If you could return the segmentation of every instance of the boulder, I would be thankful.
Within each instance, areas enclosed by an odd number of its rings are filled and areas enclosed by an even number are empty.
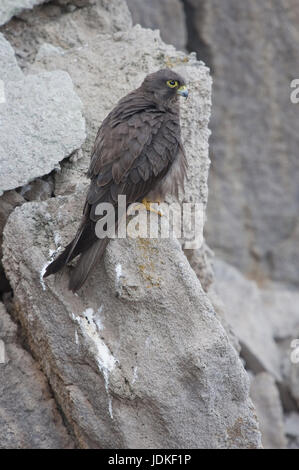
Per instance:
[[[299,447],[299,413],[295,412],[293,412],[285,415],[285,419],[284,423],[285,427],[285,433],[287,437],[288,441],[288,448],[293,449],[298,449]]]
[[[6,37],[11,43],[17,52],[18,60],[22,67],[26,70],[34,60],[37,52],[44,43],[47,43],[47,49],[55,47],[64,50],[73,47],[79,47],[89,43],[101,33],[110,33],[128,29],[132,26],[132,20],[125,0],[84,0],[84,4],[77,8],[73,0],[70,4],[59,6],[57,2],[52,2],[46,3],[35,9],[34,14],[30,11],[25,11],[20,15],[20,19],[13,19],[2,29]],[[76,0],[76,3],[82,2],[81,0]]]
[[[40,279],[54,250],[59,250],[73,233],[78,222],[82,201],[79,197],[61,196],[40,203],[27,203],[16,209],[10,217],[5,227],[4,260],[5,268],[13,288],[17,314],[31,349],[38,358],[79,446],[87,448],[252,448],[260,447],[260,438],[249,394],[248,377],[196,276],[176,240],[127,239],[111,241],[104,259],[78,294],[74,295],[67,289],[68,271],[45,281]],[[22,237],[22,248],[17,239]]]
[[[17,327],[5,310],[4,306],[0,302],[0,368],[1,372],[0,395],[0,449],[38,449],[73,448],[74,444],[63,422],[48,384],[46,378],[39,368],[38,364],[26,350],[21,346],[17,333]]]
[[[251,382],[251,395],[256,411],[262,436],[262,444],[265,449],[284,449],[288,445],[284,434],[284,425],[283,412],[278,389],[275,383],[273,376],[266,372],[262,372],[254,377]]]
[[[177,240],[133,239],[117,239],[110,242],[103,258],[84,287],[75,296],[67,288],[69,268],[55,277],[43,281],[42,276],[49,261],[74,235],[82,210],[86,187],[83,171],[87,169],[91,148],[98,126],[120,97],[140,84],[146,74],[166,66],[174,66],[185,75],[190,89],[190,100],[182,105],[182,130],[190,166],[185,196],[180,199],[200,203],[204,214],[207,197],[208,150],[210,99],[210,77],[204,65],[164,44],[157,33],[136,26],[130,30],[101,36],[83,47],[72,49],[63,54],[42,55],[32,69],[52,71],[58,68],[69,73],[85,108],[88,136],[80,154],[62,170],[56,197],[43,202],[27,202],[13,212],[5,226],[4,265],[14,291],[15,309],[31,350],[38,359],[79,446],[86,448],[231,448],[260,448],[260,436],[249,392],[248,377],[238,357]],[[67,195],[62,196],[64,184],[68,186]]]
[[[45,72],[33,75],[22,75],[15,62],[12,49],[1,36],[0,48],[4,47],[4,52],[0,54],[0,75],[2,87],[2,97],[0,105],[0,119],[1,123],[0,132],[0,163],[1,167],[0,182],[0,194],[8,190],[25,185],[35,178],[51,172],[59,162],[81,146],[85,138],[85,123],[82,113],[82,105],[74,91],[72,82],[68,74],[62,71]]]
[[[220,311],[220,318],[229,335],[231,330],[238,339],[241,347],[241,356],[245,361],[248,368],[256,374],[263,371],[268,371],[276,379],[284,409],[288,411],[296,410],[299,402],[299,378],[298,367],[299,357],[297,352],[299,345],[299,329],[298,306],[299,296],[296,291],[286,289],[284,285],[269,282],[264,288],[260,288],[254,281],[247,279],[235,268],[216,258],[213,263],[215,275],[215,281],[209,292],[209,296],[214,304],[211,293],[216,293],[221,300],[223,307]]]
[[[235,268],[222,261],[215,259],[213,264],[215,273],[215,289],[224,305],[223,311],[226,322],[230,325],[240,342],[242,352],[242,356],[245,360],[248,368],[256,373],[264,371],[270,372],[277,380],[281,380],[280,369],[280,360],[279,351],[273,336],[273,331],[267,317],[264,313],[260,290],[257,286],[255,282],[247,279]]]
[[[43,3],[46,0],[1,0],[0,11],[0,26],[4,24],[10,20],[13,16],[18,14],[24,10],[25,9],[30,9],[39,4]]]
[[[21,194],[14,190],[12,190],[4,193],[0,198],[0,260],[1,260],[2,256],[2,252],[3,230],[8,217],[14,208],[24,203],[24,199]],[[7,292],[11,290],[11,288],[3,270],[2,262],[0,261],[0,293]]]

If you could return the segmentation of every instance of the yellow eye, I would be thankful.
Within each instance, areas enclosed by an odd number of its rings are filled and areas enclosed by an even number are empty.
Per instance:
[[[171,88],[177,87],[178,85],[178,81],[174,80],[169,80],[165,83],[167,83],[167,85]]]

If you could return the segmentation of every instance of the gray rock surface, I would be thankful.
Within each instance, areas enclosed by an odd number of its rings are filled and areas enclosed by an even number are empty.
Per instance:
[[[299,449],[299,413],[297,412],[293,412],[285,415],[285,423],[284,421],[285,428],[285,432],[288,442],[287,444],[288,448],[293,449]]]
[[[5,227],[5,268],[13,288],[16,311],[29,345],[41,364],[65,417],[80,447],[160,448],[207,447],[255,448],[260,446],[260,437],[249,393],[248,377],[196,276],[176,240],[136,240],[128,239],[111,241],[102,263],[97,267],[86,286],[75,296],[67,290],[68,271],[42,282],[41,278],[48,260],[73,236],[81,214],[86,184],[85,173],[90,157],[90,149],[98,126],[119,98],[140,84],[146,74],[164,66],[174,66],[185,75],[190,89],[190,101],[182,104],[182,129],[190,166],[190,176],[184,200],[201,202],[204,211],[207,200],[208,149],[210,100],[210,79],[207,69],[192,56],[187,56],[162,43],[158,34],[136,26],[129,31],[101,35],[82,47],[76,47],[61,54],[40,54],[31,72],[60,69],[68,72],[85,107],[88,137],[81,152],[65,165],[56,181],[56,197],[44,202],[29,202],[13,212]],[[66,196],[58,195],[67,187]],[[22,238],[22,250],[17,240]]]
[[[43,3],[46,0],[1,0],[0,9],[0,26],[4,24],[10,20],[13,16],[18,14],[24,10],[25,9],[30,9],[39,4]]]
[[[6,312],[4,306],[0,302],[0,369],[1,373],[0,392],[0,449],[37,449],[74,448],[73,441],[63,423],[45,377],[37,364],[28,352],[21,347],[17,335],[17,327]]]
[[[268,283],[267,287],[261,288],[253,281],[247,279],[235,268],[222,261],[216,259],[213,264],[215,272],[215,281],[208,294],[218,313],[219,309],[219,317],[230,337],[232,344],[235,344],[231,332],[238,338],[241,346],[241,355],[244,359],[248,368],[255,373],[266,371],[271,373],[277,380],[283,406],[286,411],[293,411],[297,409],[299,402],[299,351],[299,334],[298,293],[287,289],[278,283]],[[217,299],[223,305],[217,310]],[[216,302],[215,304],[213,294],[217,294]]]
[[[299,440],[299,413],[295,413],[294,412],[287,414],[285,418],[285,424],[284,422],[285,428],[285,432],[288,436],[296,438]]]
[[[81,146],[85,138],[85,123],[82,114],[82,105],[73,88],[72,81],[67,73],[60,71],[46,72],[34,75],[21,76],[13,57],[13,52],[2,36],[0,46],[4,47],[4,53],[0,55],[0,77],[2,81],[2,98],[0,106],[0,119],[1,123],[0,132],[0,163],[1,167],[0,182],[0,193],[27,184],[35,178],[51,172],[59,162]],[[7,74],[7,64],[10,70]],[[3,76],[1,70],[5,71]]]
[[[7,222],[5,230],[5,267],[13,287],[19,320],[27,336],[30,347],[39,360],[65,416],[81,447],[160,448],[189,448],[193,447],[232,448],[258,447],[260,443],[253,408],[248,396],[248,379],[236,352],[230,343],[195,275],[177,241],[133,240],[116,240],[110,243],[103,262],[94,272],[86,286],[75,296],[67,290],[68,275],[65,273],[43,284],[40,279],[44,264],[49,260],[48,248],[59,249],[74,231],[77,221],[75,216],[81,209],[81,199],[70,196],[56,198],[40,203],[28,203],[16,209]],[[22,238],[25,249],[11,239],[12,232]]]
[[[299,174],[298,157],[298,132],[295,124],[298,116],[298,106],[290,102],[290,82],[298,76],[299,48],[298,11],[294,6],[293,0],[285,0],[283,9],[279,0],[240,2],[233,0],[212,0],[200,2],[196,0],[184,0],[185,4],[192,4],[194,9],[191,21],[197,36],[198,58],[206,57],[213,70],[213,104],[211,148],[212,165],[209,180],[210,189],[209,196],[208,219],[206,229],[207,241],[216,254],[257,280],[268,278],[297,285],[299,277],[299,241],[298,216],[299,208],[298,185]],[[202,45],[207,53],[201,55]]]
[[[271,372],[276,378],[280,380],[280,358],[278,349],[273,336],[273,331],[267,317],[264,313],[261,293],[255,282],[245,279],[241,273],[235,268],[219,260],[214,260],[213,264],[215,271],[215,287],[218,294],[224,305],[224,315],[227,322],[232,328],[239,340],[242,350],[242,355],[245,360],[248,367],[256,373],[265,371]]]
[[[2,259],[2,252],[3,230],[8,217],[15,207],[20,205],[24,203],[24,199],[16,190],[12,190],[4,193],[0,198],[0,260]],[[8,282],[3,269],[2,262],[0,261],[0,293],[7,292],[10,290],[10,286]]]
[[[299,327],[296,331],[295,329],[290,336],[283,341],[280,341],[279,346],[280,355],[281,361],[281,368],[283,380],[286,390],[288,390],[295,403],[291,403],[286,407],[287,411],[297,411],[299,407]]]
[[[31,183],[21,188],[20,194],[23,196],[26,201],[40,201],[48,199],[52,194],[54,190],[54,182],[52,177],[48,175],[48,177],[43,179],[39,178],[36,179]]]
[[[2,83],[10,80],[14,80],[12,81],[23,79],[23,74],[17,63],[14,51],[12,47],[2,34],[0,34],[0,67],[1,92],[1,96],[0,103],[4,102],[4,87]]]
[[[26,70],[34,60],[37,52],[45,42],[48,46],[43,48],[44,53],[52,47],[60,48],[64,50],[76,46],[78,47],[89,43],[98,36],[103,33],[111,33],[131,28],[132,20],[127,6],[125,0],[95,0],[85,2],[83,7],[77,8],[72,4],[68,6],[72,9],[60,8],[57,3],[46,3],[35,9],[34,14],[31,11],[25,12],[21,15],[20,20],[14,19],[2,28],[3,33],[13,46],[17,52],[18,60],[22,67]]]
[[[256,411],[262,436],[262,444],[265,449],[284,449],[288,445],[284,434],[284,427],[283,412],[278,389],[277,389],[274,378],[270,374],[263,372],[254,377],[251,382],[251,395]]]
[[[133,23],[138,24],[146,28],[159,29],[163,40],[168,44],[173,44],[178,50],[184,50],[187,42],[187,34],[183,4],[180,0],[153,0],[149,1],[145,0],[127,0],[128,7],[132,15]]]

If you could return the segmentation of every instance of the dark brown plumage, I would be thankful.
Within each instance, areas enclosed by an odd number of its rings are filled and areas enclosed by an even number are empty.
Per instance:
[[[81,254],[79,261],[71,274],[69,288],[74,291],[78,290],[84,283],[94,265],[101,257],[109,240],[96,238],[95,226],[99,216],[94,215],[97,205],[102,202],[111,202],[117,208],[118,195],[126,195],[128,204],[141,201],[146,197],[151,200],[162,199],[167,192],[177,193],[179,186],[183,186],[186,170],[186,160],[181,140],[178,95],[188,96],[184,80],[180,75],[169,69],[164,69],[147,76],[141,86],[120,100],[116,106],[105,119],[99,129],[93,148],[88,175],[91,181],[87,195],[80,226],[74,239],[57,258],[47,268],[44,277],[54,274],[75,257]]]

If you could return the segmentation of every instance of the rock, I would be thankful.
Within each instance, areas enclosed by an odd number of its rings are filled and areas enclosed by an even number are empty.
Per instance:
[[[285,407],[286,411],[297,411],[299,404],[299,329],[294,330],[292,336],[284,340],[279,342],[279,347],[281,362],[281,367],[283,382],[286,392],[289,392],[290,396],[291,397],[287,396],[288,400]]]
[[[275,384],[275,380],[270,374],[263,372],[254,377],[251,383],[251,395],[256,411],[262,436],[262,444],[265,449],[285,449],[287,444],[284,432],[284,427],[282,406],[280,401],[279,392]]]
[[[292,0],[285,0],[284,8],[280,8],[279,0],[260,2],[237,2],[233,0],[214,0],[203,2],[195,0],[184,0],[184,4],[191,5],[194,10],[186,11],[189,30],[196,34],[197,47],[190,49],[197,50],[199,59],[206,59],[213,70],[213,114],[211,123],[212,133],[210,144],[212,164],[209,180],[210,185],[208,215],[206,230],[207,242],[218,256],[256,280],[270,279],[298,286],[299,272],[299,239],[298,216],[299,208],[298,185],[299,174],[298,161],[298,148],[299,136],[295,125],[298,115],[298,106],[290,102],[290,82],[298,76],[299,51],[297,45],[299,41],[298,16]]]
[[[104,261],[96,269],[84,288],[75,296],[67,290],[68,277],[67,272],[42,284],[40,277],[44,265],[49,259],[48,248],[57,249],[74,233],[81,208],[81,200],[72,196],[52,198],[42,203],[29,203],[17,208],[10,217],[5,229],[5,267],[13,288],[18,317],[32,350],[39,360],[65,416],[81,447],[94,448],[194,448],[237,448],[260,447],[259,435],[252,406],[248,396],[248,379],[236,352],[230,343],[210,304],[177,241],[173,240],[127,239],[115,240],[109,244]],[[22,247],[11,238],[12,232],[22,238]],[[23,250],[24,245],[31,248]]]
[[[48,199],[52,194],[54,190],[54,183],[52,178],[48,177],[47,179],[43,179],[39,178],[35,180],[31,183],[21,188],[20,194],[23,196],[26,201],[42,201]]]
[[[226,321],[232,328],[240,342],[243,356],[249,369],[256,373],[264,371],[270,372],[277,380],[281,380],[280,371],[280,358],[278,349],[273,336],[273,331],[267,317],[264,313],[260,290],[257,286],[255,282],[245,279],[242,274],[233,267],[216,258],[213,263],[215,272],[215,288],[224,305],[224,313]]]
[[[0,196],[0,261],[2,256],[2,236],[4,227],[6,223],[7,219],[10,214],[14,209],[16,207],[24,203],[24,199],[17,191],[13,190],[12,191],[8,191],[3,194],[3,196]],[[0,263],[0,293],[7,292],[11,290],[10,285],[5,275],[1,261]]]
[[[293,338],[294,331],[299,331],[299,314],[298,310],[299,300],[299,292],[292,290],[288,290],[283,286],[278,283],[272,283],[270,289],[262,289],[260,290],[263,307],[264,316],[266,317],[268,322],[271,327],[275,340],[279,342],[287,338]]]
[[[162,2],[158,0],[152,0],[149,2],[145,0],[127,0],[127,3],[133,18],[133,24],[139,24],[146,28],[155,29],[159,29],[161,34],[162,40],[169,44],[173,44],[177,49],[184,50],[186,45],[187,38],[187,34],[183,4],[178,0],[163,0]]]
[[[184,251],[191,266],[199,279],[204,290],[208,292],[210,287],[214,281],[214,274],[212,264],[213,254],[212,252],[205,242],[204,242],[199,249],[185,249]]]
[[[255,282],[247,279],[233,267],[217,259],[214,261],[215,275],[215,282],[209,290],[208,294],[217,312],[217,304],[211,296],[211,292],[216,291],[217,297],[221,299],[223,305],[220,309],[219,318],[231,338],[230,329],[237,337],[241,346],[241,356],[245,359],[247,367],[256,373],[263,371],[268,371],[276,378],[284,409],[288,411],[296,410],[299,402],[299,372],[296,351],[299,345],[298,292],[289,290],[278,283],[268,283],[266,288],[259,288]]]
[[[3,97],[0,107],[0,119],[2,123],[0,130],[0,163],[1,167],[0,184],[0,194],[7,190],[22,186],[30,182],[35,178],[51,172],[59,162],[81,146],[85,138],[85,123],[82,114],[81,103],[74,91],[69,75],[61,71],[48,72],[20,77],[20,70],[13,79],[12,70],[17,71],[17,67],[11,59],[11,52],[8,56],[6,41],[2,41],[5,53],[0,55],[2,61],[0,70],[4,70],[7,62],[10,67],[10,75],[0,73],[0,77],[5,80],[3,87]]]
[[[208,293],[208,297],[213,306],[218,319],[221,323],[227,334],[232,345],[236,350],[239,355],[241,351],[241,348],[239,340],[231,324],[228,322],[224,304],[220,298],[215,288],[215,284],[212,284],[209,288]],[[244,361],[243,357],[241,360]]]
[[[3,82],[12,80],[14,81],[23,79],[23,74],[17,63],[15,56],[14,51],[10,44],[0,32],[0,71],[1,95],[0,104],[2,104],[4,100],[5,95],[4,94],[4,86]]]
[[[30,12],[23,12],[21,21],[13,20],[3,28],[6,38],[10,41],[17,53],[19,62],[26,71],[29,65],[34,61],[36,54],[40,47],[45,43],[40,53],[48,53],[50,48],[55,48],[65,50],[74,47],[80,47],[89,43],[98,36],[103,33],[111,33],[131,28],[132,20],[127,6],[125,0],[96,0],[93,2],[85,2],[86,6],[73,9],[70,13],[68,7],[75,6],[70,4],[60,10],[53,19],[53,3],[47,3],[35,9],[34,15]]]
[[[45,377],[29,353],[20,346],[17,336],[17,327],[6,312],[3,306],[0,302],[0,366],[2,379],[0,385],[0,449],[36,449],[73,448],[74,444],[68,432],[63,423]]]
[[[4,24],[10,20],[13,16],[18,14],[24,10],[24,9],[28,9],[32,8],[36,5],[43,3],[46,0],[1,0],[0,11],[0,26]]]
[[[45,373],[79,446],[86,448],[169,448],[212,447],[255,448],[260,446],[260,437],[249,393],[248,377],[196,276],[176,240],[124,239],[110,241],[103,260],[97,267],[86,285],[75,295],[67,290],[68,270],[55,277],[41,281],[45,266],[56,251],[74,235],[82,210],[86,185],[84,179],[95,134],[102,120],[120,98],[140,84],[146,74],[165,66],[176,66],[186,77],[191,92],[189,103],[182,103],[182,130],[190,166],[190,177],[186,190],[185,200],[200,203],[204,214],[207,197],[208,150],[210,99],[210,79],[207,69],[192,56],[187,56],[163,44],[157,32],[147,31],[136,25],[132,30],[101,36],[83,47],[72,49],[60,55],[48,55],[38,59],[31,71],[61,69],[68,72],[85,107],[88,137],[81,154],[61,168],[60,185],[56,179],[56,197],[43,202],[31,202],[14,211],[5,227],[5,268],[13,288],[17,314],[29,345]],[[68,195],[63,197],[57,193],[64,190],[65,181]]]
[[[21,194],[14,190],[10,191],[8,191],[3,195],[0,198],[0,235],[2,235],[3,230],[8,217],[15,207],[16,207],[24,203],[24,199]]]
[[[42,60],[44,56],[45,57],[49,55],[55,55],[55,54],[59,55],[64,53],[65,51],[66,50],[60,47],[57,47],[51,44],[45,43],[41,45],[36,56],[36,60]]]
[[[298,438],[299,440],[299,413],[292,412],[292,413],[287,414],[285,417],[285,431],[286,435],[291,437]]]

